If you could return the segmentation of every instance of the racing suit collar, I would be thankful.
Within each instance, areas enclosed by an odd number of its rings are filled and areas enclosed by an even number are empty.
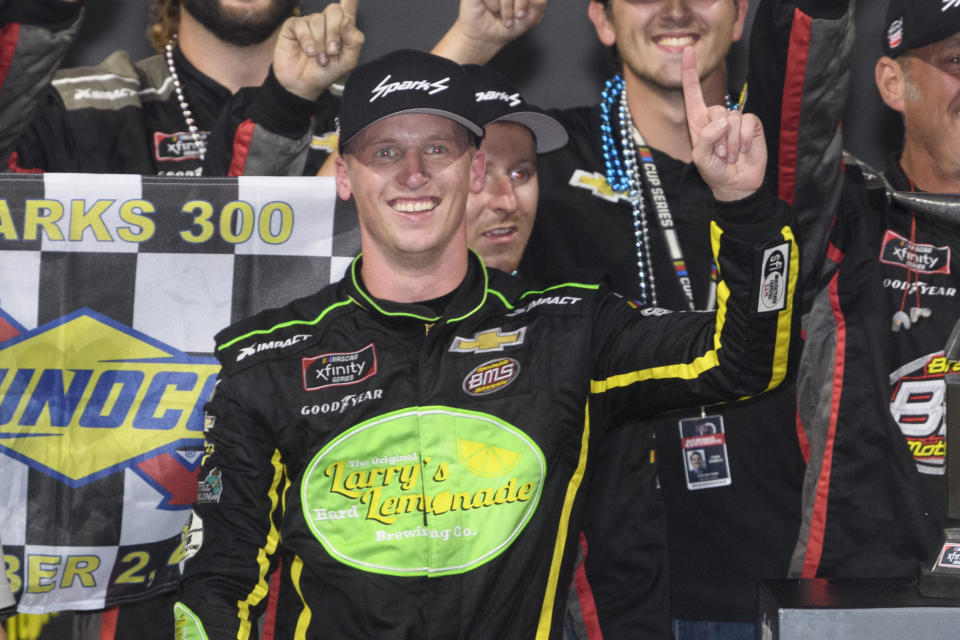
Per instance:
[[[362,253],[355,258],[344,277],[344,282],[350,295],[359,305],[386,320],[402,322],[423,322],[434,323],[442,320],[448,323],[458,322],[468,317],[482,307],[487,297],[489,275],[479,256],[470,249],[468,260],[468,271],[450,299],[443,314],[439,316],[427,305],[416,303],[402,303],[376,298],[366,291],[361,277]]]
[[[901,151],[889,156],[884,175],[894,188],[898,190],[908,191],[911,190],[911,184],[900,163]]]

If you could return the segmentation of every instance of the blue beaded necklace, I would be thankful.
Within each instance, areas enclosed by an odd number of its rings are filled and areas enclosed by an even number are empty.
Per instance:
[[[641,306],[657,305],[656,291],[654,282],[645,201],[637,173],[635,145],[630,130],[632,123],[626,98],[625,83],[622,77],[618,74],[606,82],[601,95],[601,125],[602,147],[606,180],[615,192],[626,192],[632,209],[640,298]],[[622,151],[618,151],[611,122],[611,113],[616,106]]]
[[[632,212],[641,305],[658,305],[652,263],[645,203],[639,169],[636,159],[637,155],[634,137],[635,130],[628,106],[624,79],[618,74],[606,82],[601,95],[601,131],[602,153],[605,169],[605,179],[615,192],[626,193],[631,205]],[[725,99],[728,110],[740,109],[746,98],[747,90],[745,84],[738,102],[734,102],[728,94]],[[612,126],[612,113],[616,107],[617,113],[620,145],[618,149]],[[676,265],[678,258],[683,261],[677,244],[676,255],[672,256]],[[687,291],[689,305],[693,308],[692,292]]]

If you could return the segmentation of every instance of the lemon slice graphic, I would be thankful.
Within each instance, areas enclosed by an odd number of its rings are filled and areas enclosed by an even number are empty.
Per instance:
[[[492,445],[461,438],[457,438],[457,446],[459,459],[464,466],[474,474],[484,477],[495,477],[509,472],[517,463],[521,457],[520,453]]]

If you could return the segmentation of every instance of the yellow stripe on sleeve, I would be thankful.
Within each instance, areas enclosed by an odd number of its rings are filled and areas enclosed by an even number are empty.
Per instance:
[[[301,583],[301,579],[303,563],[300,557],[296,555],[291,564],[291,579],[299,597],[303,607],[296,624],[294,640],[306,640],[306,633],[312,618],[312,612],[307,604],[302,592]]]
[[[280,483],[284,476],[284,471],[279,450],[275,450],[270,462],[275,470],[268,492],[268,497],[270,501],[270,526],[264,546],[258,551],[257,562],[259,569],[259,575],[257,583],[245,599],[238,601],[238,615],[240,622],[236,640],[249,640],[251,632],[252,622],[250,612],[251,607],[255,607],[267,596],[269,589],[267,578],[270,562],[270,557],[276,550],[279,540],[279,534],[272,517],[280,499],[278,489]]]

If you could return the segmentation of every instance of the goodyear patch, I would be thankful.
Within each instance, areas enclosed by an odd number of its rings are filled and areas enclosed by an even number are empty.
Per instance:
[[[190,356],[89,309],[83,309],[0,343],[0,452],[72,487],[78,487],[130,467],[150,483],[165,456],[193,450],[198,464],[203,444],[204,419],[202,407],[214,387],[218,366],[214,358]],[[87,452],[87,455],[64,455],[64,452]],[[187,485],[195,486],[192,474]]]

